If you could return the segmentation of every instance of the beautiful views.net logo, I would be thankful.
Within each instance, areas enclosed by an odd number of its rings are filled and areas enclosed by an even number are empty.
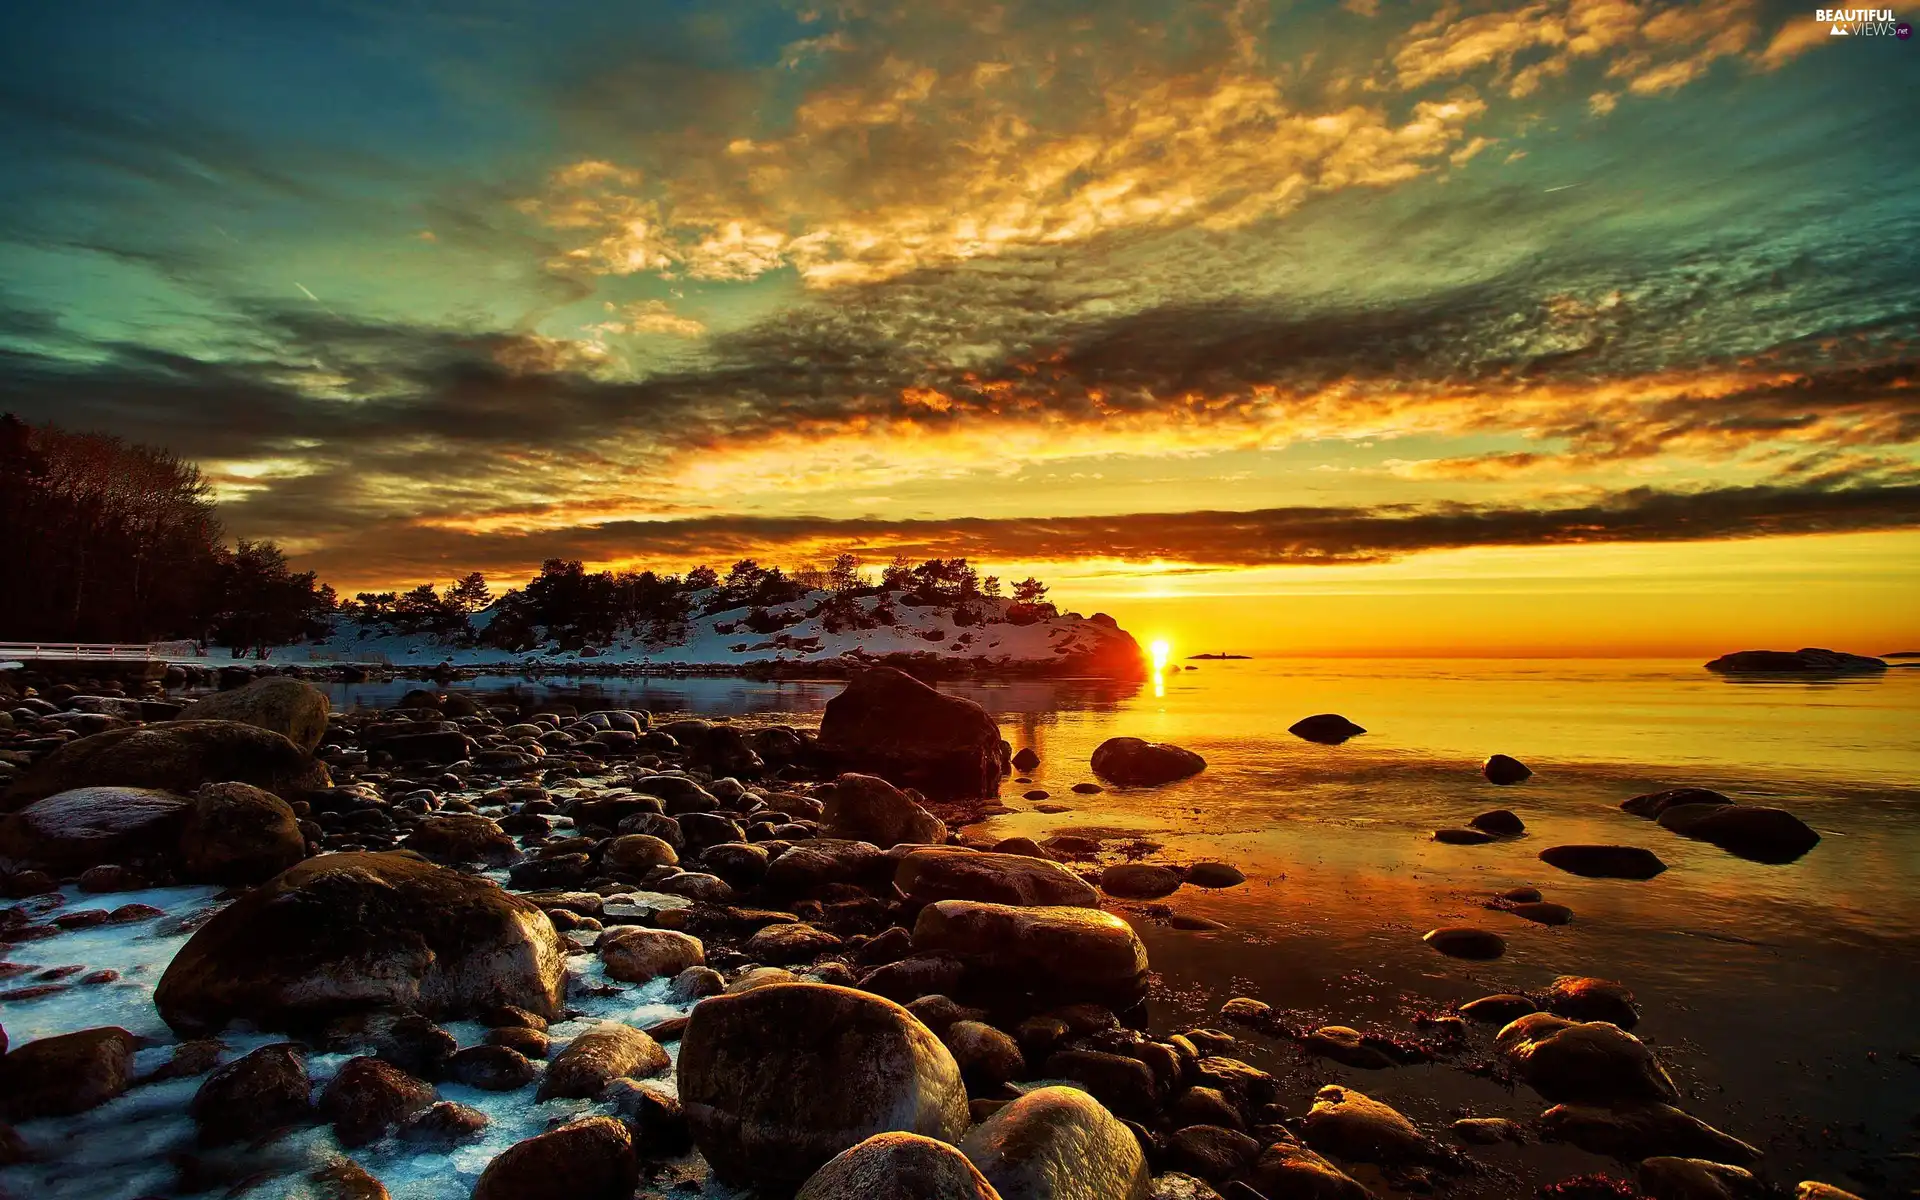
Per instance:
[[[1905,22],[1897,22],[1891,9],[1820,9],[1815,12],[1816,21],[1830,25],[1830,36],[1892,36],[1906,41],[1911,35],[1911,26]]]

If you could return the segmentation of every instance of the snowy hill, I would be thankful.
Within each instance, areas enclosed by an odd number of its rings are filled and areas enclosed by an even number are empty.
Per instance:
[[[1054,614],[1052,605],[1025,605],[989,596],[926,605],[894,592],[845,597],[821,590],[807,591],[790,603],[700,611],[716,601],[717,589],[693,593],[694,613],[673,627],[623,631],[609,640],[569,647],[538,630],[520,644],[490,645],[487,630],[499,613],[498,606],[473,615],[469,632],[447,635],[400,632],[386,622],[364,623],[354,616],[335,617],[331,637],[274,652],[277,661],[389,661],[396,666],[428,666],[443,662],[466,668],[558,667],[603,670],[647,666],[711,669],[914,659],[969,672],[1144,677],[1147,667],[1137,642],[1107,615]]]

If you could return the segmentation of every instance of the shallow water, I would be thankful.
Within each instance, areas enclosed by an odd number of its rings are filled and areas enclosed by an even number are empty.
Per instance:
[[[1769,1172],[1786,1181],[1818,1176],[1876,1196],[1912,1190],[1920,1096],[1920,934],[1920,668],[1841,680],[1735,680],[1675,661],[1296,660],[1198,663],[1156,687],[1081,681],[949,684],[997,715],[1008,740],[1042,755],[1031,784],[1009,783],[1003,799],[1018,810],[967,831],[970,838],[1088,831],[1160,842],[1168,860],[1227,859],[1247,871],[1249,883],[1220,893],[1185,888],[1166,901],[1174,910],[1227,922],[1227,933],[1176,932],[1130,906],[1161,980],[1152,1012],[1161,1031],[1218,1020],[1218,1005],[1237,993],[1341,1023],[1409,1033],[1414,1012],[1576,973],[1619,979],[1634,987],[1646,1016],[1636,1031],[1659,1048],[1700,1116],[1767,1150]],[[1288,1045],[1257,1038],[1250,1058],[1289,1077],[1288,1102],[1303,1110],[1316,1084],[1341,1081],[1392,1102],[1433,1127],[1459,1115],[1537,1116],[1539,1102],[1444,1065],[1367,1073],[1304,1057]],[[1754,864],[1619,811],[1621,799],[1687,784],[1793,810],[1822,834],[1822,843],[1797,863]],[[704,715],[774,716],[809,724],[841,684],[698,679],[566,681],[477,680],[482,689]],[[1117,734],[1182,743],[1208,758],[1204,774],[1164,788],[1075,796],[1094,746]],[[1581,879],[1540,863],[1538,850],[1566,842],[1619,842],[1652,848],[1671,868],[1651,882]],[[1569,1171],[1603,1169],[1607,1162],[1565,1146],[1476,1150],[1516,1174],[1463,1185],[1455,1194],[1518,1195]],[[1427,928],[1464,922],[1495,930],[1509,942],[1506,957],[1483,965],[1442,958],[1418,940]],[[1486,846],[1438,845],[1429,834],[1493,807],[1513,808],[1529,826],[1526,836]],[[1488,894],[1524,883],[1575,909],[1574,924],[1552,929],[1480,907]],[[1284,732],[1301,715],[1338,711],[1371,731],[1337,748],[1306,743]],[[1518,756],[1537,773],[1523,785],[1496,788],[1477,769],[1495,751]],[[407,684],[344,688],[336,702],[391,704]],[[1032,786],[1072,811],[1041,815],[1019,795]]]
[[[1076,832],[1155,841],[1166,860],[1226,859],[1247,872],[1247,884],[1217,893],[1186,887],[1163,903],[1229,925],[1224,933],[1175,932],[1138,904],[1117,904],[1146,940],[1159,978],[1150,1007],[1156,1032],[1212,1023],[1226,998],[1245,994],[1306,1017],[1407,1034],[1416,1013],[1491,992],[1536,987],[1565,972],[1627,981],[1646,1013],[1638,1030],[1671,1066],[1693,1112],[1764,1149],[1773,1179],[1823,1178],[1873,1197],[1912,1193],[1920,1094],[1920,934],[1920,669],[1842,682],[1727,681],[1686,662],[1206,662],[1155,687],[1084,681],[952,684],[997,715],[1008,740],[1042,755],[1031,784],[1009,783],[1002,798],[1016,810],[965,831],[969,839]],[[192,1138],[181,1108],[198,1080],[143,1086],[79,1119],[30,1123],[21,1130],[49,1159],[0,1173],[0,1189],[56,1197],[137,1197],[167,1186],[166,1155]],[[162,921],[80,932],[13,948],[15,960],[120,968],[120,983],[7,1006],[0,1018],[15,1041],[111,1022],[162,1038],[150,991],[182,937]],[[1460,1115],[1535,1117],[1540,1102],[1446,1063],[1368,1073],[1305,1057],[1289,1044],[1251,1035],[1243,1057],[1283,1077],[1285,1103],[1304,1112],[1317,1085],[1339,1081],[1391,1102],[1433,1131]],[[578,681],[487,678],[459,686],[521,698],[811,723],[841,684],[706,678]],[[1706,786],[1795,811],[1824,837],[1805,858],[1780,867],[1751,863],[1618,811],[1622,798],[1680,784]],[[444,1086],[442,1096],[482,1106],[496,1121],[485,1140],[450,1154],[420,1154],[389,1139],[354,1153],[402,1200],[463,1200],[491,1156],[577,1106]],[[1093,747],[1117,734],[1180,742],[1209,759],[1204,774],[1163,788],[1075,795]],[[1496,1172],[1451,1183],[1442,1194],[1462,1198],[1526,1196],[1540,1183],[1613,1164],[1567,1146],[1476,1148]],[[1579,840],[1651,847],[1671,868],[1648,883],[1577,879],[1537,861],[1539,848]],[[1418,940],[1427,928],[1474,922],[1508,939],[1502,960],[1471,965],[1435,955]],[[1526,837],[1475,848],[1434,844],[1430,832],[1496,806],[1514,809],[1529,825]],[[1489,893],[1527,883],[1576,910],[1575,923],[1554,930],[1480,908]],[[656,987],[577,1004],[592,1018],[648,1023],[675,1012]],[[1338,711],[1373,731],[1338,748],[1308,744],[1284,732],[1300,715]],[[179,915],[207,908],[212,889],[76,898],[73,908],[141,901]],[[1492,751],[1521,757],[1537,774],[1523,786],[1496,788],[1477,769]],[[391,705],[414,683],[336,686],[335,705]],[[290,1141],[288,1155],[309,1164],[339,1151],[324,1128]],[[1071,811],[1042,815],[1020,793],[1040,787]],[[301,1194],[296,1172],[253,1194]],[[315,1055],[316,1085],[345,1058]],[[598,963],[583,955],[573,968],[594,983]],[[272,1038],[228,1036],[236,1053]],[[556,1025],[555,1050],[585,1025]],[[463,1045],[480,1039],[478,1027],[454,1026]]]

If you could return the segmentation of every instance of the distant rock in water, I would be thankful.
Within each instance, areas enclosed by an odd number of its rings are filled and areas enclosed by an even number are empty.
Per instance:
[[[1621,803],[1620,807],[1628,813],[1650,819],[1656,819],[1668,808],[1683,805],[1729,805],[1735,803],[1731,798],[1710,789],[1691,787],[1683,787],[1634,797]]]
[[[1497,785],[1510,785],[1519,783],[1531,777],[1533,772],[1518,760],[1504,754],[1493,754],[1483,766],[1483,773],[1488,780]]]
[[[1301,719],[1290,727],[1288,732],[1305,740],[1328,745],[1337,745],[1355,736],[1366,733],[1366,729],[1338,714],[1318,714]]]
[[[1205,770],[1206,762],[1199,754],[1171,744],[1150,743],[1138,738],[1116,737],[1103,742],[1091,755],[1091,767],[1096,774],[1112,783],[1127,786],[1153,786],[1189,777]]]
[[[1820,841],[1820,835],[1790,813],[1775,808],[1729,804],[1712,809],[1680,831],[1686,836],[1709,842],[1738,856],[1765,863],[1786,863],[1801,857]]]
[[[1796,651],[1749,650],[1727,654],[1705,664],[1706,669],[1725,674],[1754,673],[1834,674],[1872,673],[1887,671],[1888,665],[1883,659],[1817,648],[1804,648]]]

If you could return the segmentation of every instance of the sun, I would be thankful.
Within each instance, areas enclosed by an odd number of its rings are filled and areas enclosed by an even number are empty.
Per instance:
[[[1169,642],[1165,639],[1156,639],[1150,645],[1150,651],[1155,671],[1160,672],[1164,671],[1171,657],[1171,648]]]

